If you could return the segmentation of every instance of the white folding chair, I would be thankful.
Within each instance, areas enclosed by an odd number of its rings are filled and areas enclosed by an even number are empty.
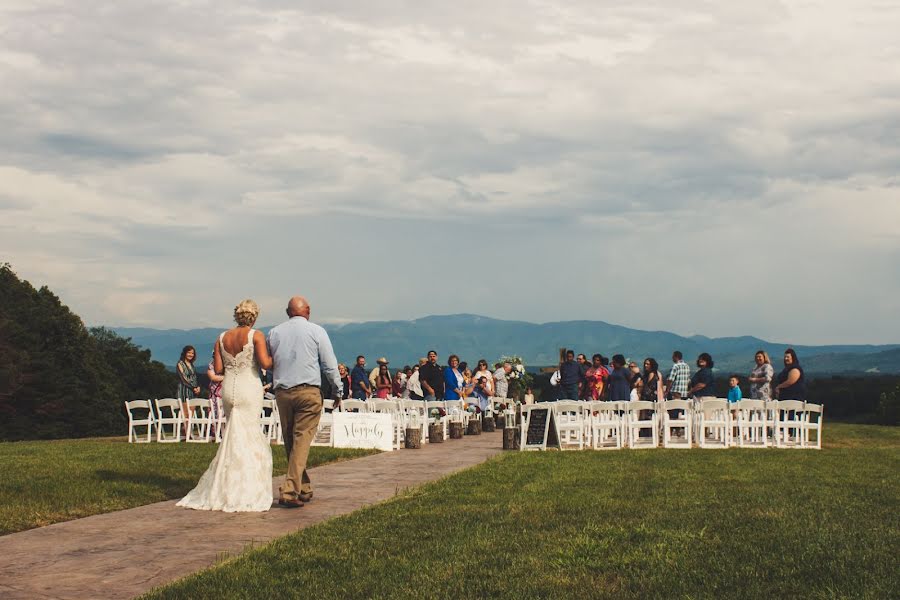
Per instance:
[[[355,399],[347,399],[341,401],[340,410],[342,412],[368,412],[368,402],[363,400]]]
[[[152,436],[155,420],[152,403],[148,400],[136,400],[134,401],[126,401],[125,405],[128,416],[129,422],[128,443],[148,443],[152,441]],[[138,433],[137,427],[146,426],[146,439],[141,439],[144,435]],[[146,418],[138,418],[133,411],[147,411]]]
[[[448,417],[448,421],[453,422],[461,422],[464,430],[467,428],[471,414],[465,410],[465,400],[444,400],[444,407]]]
[[[185,442],[206,443],[209,441],[209,433],[214,421],[211,416],[212,412],[209,399],[197,398],[187,400],[188,418],[186,426],[185,437]]]
[[[739,401],[731,405],[733,410],[737,411],[737,421],[733,425],[737,432],[737,445],[742,448],[747,447],[764,448],[768,446],[768,424],[766,404],[763,400],[748,400]]]
[[[824,410],[822,404],[804,403],[804,410],[802,447],[806,448],[812,448],[821,449],[822,437],[822,426],[824,418]],[[815,443],[811,446],[810,437],[810,431],[816,431],[816,436]]]
[[[698,421],[698,443],[701,448],[728,448],[730,444],[731,416],[728,399],[712,398],[704,398],[699,403],[697,410],[699,414]]]
[[[659,402],[659,409],[661,413],[663,434],[663,448],[692,448],[693,412],[693,402],[685,399],[676,399]],[[677,429],[685,431],[683,436],[675,437],[672,432]]]
[[[180,400],[171,398],[155,399],[156,413],[155,420],[157,424],[157,441],[161,443],[168,443],[179,442],[181,439],[181,431],[183,423],[182,410],[182,404]],[[171,425],[171,435],[165,431],[165,426]]]
[[[776,404],[775,443],[778,448],[799,448],[803,447],[804,424],[805,418],[804,412],[805,402],[797,400],[778,400]]]
[[[270,440],[277,439],[277,426],[280,422],[277,410],[277,404],[274,397],[264,397],[260,417],[260,425],[262,432],[266,438]]]
[[[580,450],[584,448],[584,442],[587,407],[585,402],[574,400],[560,400],[552,404],[558,439],[562,450],[569,449],[576,447]]]
[[[623,445],[623,422],[617,402],[608,402],[597,401],[588,403],[591,414],[590,424],[591,432],[590,440],[594,449],[621,449]]]
[[[621,403],[620,406],[624,405],[627,420],[628,442],[630,448],[656,448],[659,444],[659,428],[658,413],[656,409],[656,403],[651,401],[630,401]],[[644,429],[650,429],[650,437],[641,437],[640,432]],[[641,415],[641,412],[650,412],[649,418]]]
[[[317,428],[316,434],[310,446],[332,447],[333,443],[332,433],[333,431],[333,414],[335,401],[332,399],[325,399],[323,402],[323,410]]]

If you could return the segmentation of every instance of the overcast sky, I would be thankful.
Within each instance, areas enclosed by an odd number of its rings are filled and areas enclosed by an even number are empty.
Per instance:
[[[900,1],[681,2],[362,1],[128,1],[115,3],[3,0],[0,8],[0,258],[35,285],[47,284],[90,324],[172,327],[226,326],[236,301],[252,296],[262,306],[261,324],[278,323],[289,295],[307,294],[315,321],[398,320],[460,312],[537,322],[591,318],[634,327],[715,336],[748,334],[791,343],[900,343]]]

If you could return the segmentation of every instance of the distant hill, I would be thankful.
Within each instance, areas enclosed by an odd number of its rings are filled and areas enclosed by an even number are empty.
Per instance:
[[[567,347],[589,355],[597,351],[607,356],[618,352],[639,361],[651,355],[663,365],[669,364],[672,350],[679,349],[692,362],[701,351],[712,353],[719,371],[749,372],[755,350],[763,349],[769,352],[777,366],[787,345],[751,337],[710,338],[703,336],[686,337],[664,331],[642,331],[600,321],[568,321],[540,324],[495,319],[471,314],[431,316],[409,321],[379,321],[325,326],[333,341],[339,360],[351,364],[357,354],[366,355],[371,365],[378,356],[387,356],[393,366],[410,364],[431,349],[437,350],[443,361],[452,352],[471,363],[482,357],[492,362],[503,354],[518,354],[531,366],[556,364],[558,348]],[[861,372],[900,373],[900,344],[888,345],[862,345],[794,346],[807,370],[821,373]],[[131,338],[135,344],[150,349],[155,359],[169,365],[175,365],[183,345],[195,345],[202,360],[211,355],[213,343],[220,329],[162,330],[143,328],[113,328],[119,335]]]

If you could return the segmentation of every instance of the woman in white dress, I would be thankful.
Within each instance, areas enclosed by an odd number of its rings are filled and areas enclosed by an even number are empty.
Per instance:
[[[261,430],[260,424],[263,396],[263,388],[258,374],[260,368],[271,369],[273,361],[268,351],[263,333],[252,329],[260,311],[253,300],[245,300],[235,307],[234,316],[237,327],[221,334],[215,345],[214,362],[216,373],[224,374],[221,393],[226,420],[225,431],[217,454],[195,488],[180,501],[177,505],[200,510],[220,510],[226,512],[265,512],[272,506],[272,457],[270,443]]]

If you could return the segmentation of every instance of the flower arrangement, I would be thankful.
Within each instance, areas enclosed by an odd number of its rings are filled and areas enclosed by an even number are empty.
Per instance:
[[[431,419],[433,419],[436,423],[440,421],[442,417],[446,416],[446,411],[441,408],[434,407],[430,409],[429,415]]]
[[[475,414],[481,414],[481,409],[478,405],[474,404],[468,404],[466,409],[468,413]]]

